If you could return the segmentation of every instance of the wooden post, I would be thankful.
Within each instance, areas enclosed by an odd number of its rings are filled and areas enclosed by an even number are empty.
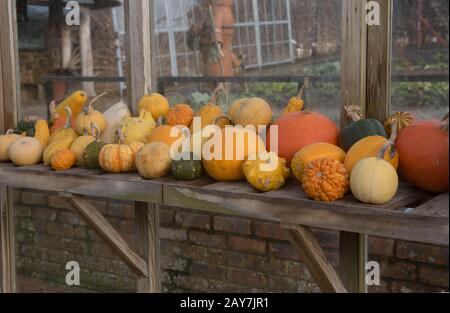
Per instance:
[[[14,128],[17,122],[18,112],[19,94],[20,90],[19,86],[18,63],[16,8],[16,0],[5,0],[0,2],[0,133],[4,133],[8,129]],[[12,190],[4,186],[0,185],[0,285],[1,291],[6,293],[15,292],[16,288],[14,230],[14,220]]]
[[[91,17],[90,8],[82,5],[80,8],[81,19],[79,32],[80,40],[81,67],[81,72],[82,76],[94,76],[94,64],[92,48],[91,31]],[[95,96],[95,86],[93,82],[83,82],[83,90],[90,96]]]
[[[154,4],[154,0],[127,0],[124,2],[125,10],[126,42],[126,49],[128,62],[127,63],[127,83],[128,105],[131,107],[134,114],[138,114],[137,106],[141,97],[146,94],[148,90],[156,90],[156,68],[153,64],[152,55],[157,52],[154,43],[153,22]]]
[[[159,233],[159,205],[139,202],[135,202],[135,209],[136,238],[137,246],[137,252],[147,263],[148,273],[147,277],[138,278],[137,287],[139,293],[161,292],[159,253],[160,242]]]

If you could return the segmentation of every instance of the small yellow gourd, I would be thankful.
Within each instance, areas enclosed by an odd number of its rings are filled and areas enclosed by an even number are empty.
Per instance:
[[[0,136],[0,162],[3,162],[10,161],[10,159],[8,155],[8,149],[11,144],[15,141],[21,138],[21,136],[16,134],[15,135],[13,130],[8,130],[5,135]]]
[[[286,115],[291,113],[300,112],[303,110],[304,106],[304,102],[303,98],[305,90],[309,88],[309,78],[305,78],[304,84],[303,85],[300,90],[299,94],[295,97],[291,98],[287,106],[283,111],[283,115]]]
[[[124,120],[119,128],[124,138],[124,144],[129,144],[133,143],[138,142],[146,143],[156,125],[156,123],[152,116],[151,112],[145,109],[140,111],[140,116],[136,118],[131,117]]]
[[[147,95],[142,97],[138,104],[138,109],[140,113],[143,110],[149,111],[152,115],[152,117],[155,121],[159,121],[161,118],[165,118],[169,112],[170,106],[168,100],[163,96],[161,94],[155,93],[149,90]]]
[[[278,157],[275,153],[271,152],[266,160],[262,160],[257,156],[253,155],[243,164],[243,170],[248,183],[258,190],[265,192],[277,190],[284,186],[288,177],[290,176],[290,170],[286,166],[286,160]],[[275,161],[276,163],[272,164],[270,160]]]
[[[46,148],[50,140],[50,130],[48,124],[48,122],[44,120],[39,120],[36,122],[35,129],[35,134],[34,138],[40,142],[44,149],[45,148]]]
[[[385,204],[392,200],[398,189],[399,179],[396,169],[388,162],[383,158],[388,147],[394,143],[387,143],[381,150],[378,156],[364,159],[357,163],[352,172],[350,180],[350,184],[351,190],[354,196],[363,203],[374,204]]]
[[[75,126],[75,130],[80,136],[83,135],[85,130],[87,129],[89,135],[93,136],[91,129],[91,123],[94,123],[101,134],[105,129],[107,123],[102,113],[98,111],[93,108],[93,104],[102,97],[108,93],[104,93],[94,98],[85,108],[83,112],[76,117]]]
[[[66,113],[67,111],[66,123],[64,127],[53,132],[50,137],[48,144],[51,144],[65,137],[70,136],[74,141],[78,136],[78,135],[76,131],[70,127],[71,125],[71,117],[72,113],[70,108],[69,107],[65,107]]]

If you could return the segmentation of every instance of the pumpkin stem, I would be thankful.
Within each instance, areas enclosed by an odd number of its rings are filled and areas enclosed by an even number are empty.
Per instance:
[[[399,126],[401,120],[395,119],[391,122],[391,135],[389,140],[395,143],[397,139]]]
[[[309,81],[310,83],[309,77],[305,77],[304,82],[304,83],[301,88],[297,97],[298,99],[303,100],[303,97],[306,90],[309,89]]]
[[[448,112],[441,121],[441,129],[447,132],[449,131],[449,112]]]
[[[66,122],[64,128],[67,129],[71,128],[71,123],[72,111],[70,107],[66,106],[65,108],[64,106],[64,110],[65,110],[67,114],[66,115]]]
[[[50,119],[54,121],[60,117],[58,113],[57,114],[56,105],[56,101],[54,100],[52,100],[49,105],[50,117]]]
[[[389,140],[386,144],[384,144],[379,153],[377,157],[380,160],[384,160],[384,155],[385,157],[386,151],[390,148],[391,148],[390,157],[390,159],[393,159],[395,157],[396,151],[396,145],[394,141]]]
[[[350,103],[348,90],[346,90],[346,94],[347,102],[345,106],[344,107],[344,111],[345,109],[348,119],[349,117],[351,122],[356,122],[362,119],[363,119],[363,117],[362,110],[360,106],[356,105]]]
[[[93,111],[93,104],[101,98],[108,94],[105,92],[101,94],[92,99],[88,104],[88,105],[85,106],[84,110],[84,114],[86,114],[86,115]]]
[[[91,122],[90,126],[91,134],[95,139],[97,141],[99,137],[100,133],[100,131],[97,125],[93,122]]]
[[[146,86],[146,91],[148,96],[149,95],[153,94],[153,92],[151,88],[151,86]]]
[[[221,82],[213,92],[212,99],[211,98],[211,103],[217,105],[217,103],[218,99],[221,94],[224,94],[226,98],[226,102],[228,102],[228,95],[226,90],[223,84]]]

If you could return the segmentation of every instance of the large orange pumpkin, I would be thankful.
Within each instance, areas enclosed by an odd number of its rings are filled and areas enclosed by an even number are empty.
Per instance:
[[[282,116],[274,125],[278,126],[278,146],[279,156],[286,159],[289,165],[297,152],[308,145],[316,143],[329,143],[334,145],[338,144],[339,131],[335,123],[327,117],[321,114],[313,112],[300,112],[296,113],[292,113]],[[270,142],[270,135],[269,133],[267,147],[271,147]]]
[[[183,136],[181,132],[178,137],[173,137],[169,136],[171,135],[172,128],[178,128],[181,130],[182,128],[180,127],[165,125],[161,126],[158,126],[158,127],[154,129],[152,133],[148,139],[148,143],[157,142],[163,142],[170,146]]]
[[[441,121],[419,121],[403,129],[398,138],[397,143],[397,147],[400,158],[400,166],[399,164],[400,173],[409,181],[418,187],[425,190],[433,192],[445,192],[449,190],[449,145],[448,122],[448,113],[446,118]]]
[[[209,176],[219,181],[239,181],[245,179],[245,175],[243,170],[243,166],[248,156],[265,151],[265,146],[263,141],[254,131],[242,128],[234,128],[232,135],[233,137],[233,142],[230,146],[231,140],[226,140],[227,129],[221,129],[222,149],[222,153],[220,159],[214,158],[214,153],[216,146],[212,146],[210,150],[204,147],[203,160],[204,169],[205,169]],[[228,158],[228,154],[231,154],[232,149],[232,156]],[[231,137],[231,133],[227,135]],[[242,141],[238,139],[242,137]],[[214,139],[210,139],[212,143]],[[243,156],[242,160],[239,156]]]

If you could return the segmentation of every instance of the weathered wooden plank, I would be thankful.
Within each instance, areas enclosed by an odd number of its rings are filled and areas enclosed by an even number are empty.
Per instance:
[[[153,31],[154,27],[152,18],[154,1],[140,0],[127,0],[124,2],[125,12],[126,40],[126,45],[127,59],[133,62],[127,62],[127,83],[128,105],[131,107],[134,114],[138,114],[138,110],[137,106],[141,97],[146,94],[148,90],[156,90],[156,80],[154,75],[156,75],[156,70],[153,65],[153,53],[157,53],[153,44],[154,40],[154,35]]]
[[[4,163],[0,163],[0,183],[8,186],[54,192],[65,192],[80,195],[122,200],[162,203],[162,185],[151,181],[139,180],[130,180],[128,175],[122,176],[123,175],[98,176],[70,174],[70,170],[64,173],[60,172],[55,172],[41,166],[30,168],[23,168],[9,167]]]
[[[435,197],[419,206],[415,208],[408,208],[403,212],[410,214],[429,216],[436,216],[445,218],[449,218],[449,193],[445,193]]]
[[[282,227],[286,229],[290,239],[291,244],[295,247],[300,256],[301,260],[307,268],[322,292],[331,293],[345,293],[347,292],[338,275],[327,259],[323,251],[309,227],[299,226],[301,225],[283,224]]]
[[[88,201],[85,198],[67,193],[61,193],[60,196],[67,199],[72,203],[74,208],[87,224],[91,226],[96,233],[107,243],[128,266],[137,274],[144,277],[148,277],[148,266],[146,261],[145,261],[131,249],[129,245],[98,210]]]
[[[374,118],[384,122],[389,114],[390,101],[391,97],[390,93],[391,77],[391,57],[392,35],[393,0],[379,0],[378,3],[380,7],[380,26],[374,25],[367,27],[367,67],[366,100],[366,116],[370,118]]]
[[[148,277],[138,279],[137,285],[138,292],[161,292],[160,256],[159,219],[159,205],[139,202],[135,202],[135,217],[136,231],[137,251],[142,258],[146,261],[148,270]]]
[[[342,0],[341,37],[342,35],[341,52],[341,103],[346,105],[347,99],[347,94],[350,102],[361,106],[364,111],[366,100],[366,59],[367,39],[366,10],[367,0]],[[341,116],[341,125],[344,126],[348,124],[347,115],[342,105]]]
[[[1,283],[0,287],[2,293],[14,293],[16,290],[16,280],[15,257],[14,217],[13,205],[12,198],[13,200],[12,190],[9,188],[4,186],[0,186],[0,270],[1,268],[0,275]]]
[[[365,282],[365,268],[368,258],[368,246],[367,242],[368,238],[367,235],[355,233],[345,232],[341,231],[339,235],[339,270],[341,279],[348,292],[355,293],[367,293],[367,286]]]

